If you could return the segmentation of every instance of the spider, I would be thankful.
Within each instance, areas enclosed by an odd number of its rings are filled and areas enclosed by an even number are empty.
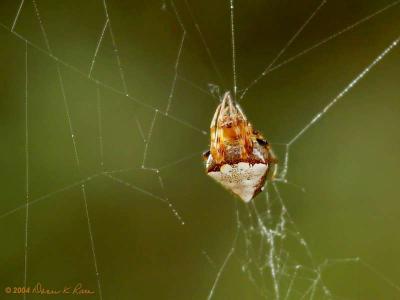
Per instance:
[[[272,172],[272,180],[277,172],[277,159],[266,139],[258,131],[254,130],[238,104],[234,102],[228,90],[224,95],[214,114],[210,127],[210,150],[204,153],[205,165],[207,174],[226,188],[242,199],[246,203],[255,197],[262,190],[268,174]]]

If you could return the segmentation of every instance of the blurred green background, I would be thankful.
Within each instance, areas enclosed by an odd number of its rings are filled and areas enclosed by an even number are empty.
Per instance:
[[[169,116],[164,115],[174,77],[174,67],[183,33],[170,2],[154,1],[107,1],[108,12],[125,82],[124,86],[112,38],[107,26],[89,79],[91,63],[106,20],[103,2],[98,0],[35,1],[53,54],[48,51],[33,2],[25,1],[12,33],[11,28],[21,2],[13,0],[0,0],[0,131],[2,137],[0,183],[0,277],[0,299],[21,299],[22,295],[8,295],[2,291],[8,286],[23,286],[24,278],[26,197],[25,120],[25,38],[28,42],[28,110],[29,196],[27,286],[40,282],[48,288],[57,289],[81,283],[97,293],[80,298],[100,299],[81,184],[84,184],[103,299],[207,299],[219,269],[230,251],[236,232],[236,212],[242,217],[253,211],[205,176],[200,153],[208,148],[208,126],[218,102],[208,91],[209,84],[219,85],[221,93],[232,86],[229,1],[176,1],[175,5],[186,32]],[[295,226],[287,223],[287,239],[276,238],[283,258],[290,257],[279,278],[280,299],[359,299],[400,299],[399,171],[400,49],[396,48],[291,147],[287,180],[305,188],[305,192],[293,185],[276,183]],[[294,136],[359,73],[400,34],[400,4],[394,6],[266,76],[250,89],[241,105],[254,126],[265,134],[282,162],[286,143]],[[321,2],[312,0],[294,1],[235,1],[235,13],[238,87],[243,89],[262,72]],[[258,245],[261,230],[244,220],[235,249],[219,279],[211,299],[277,299],[268,267],[254,281],[246,267],[257,260],[249,250]],[[279,63],[388,5],[391,1],[328,1],[280,59]],[[268,229],[279,216],[280,206],[276,193],[269,188],[272,203],[271,218],[266,217],[265,195],[261,194],[254,201]],[[321,272],[323,283],[333,293],[330,297],[323,293],[322,283],[318,280],[314,295],[311,291],[318,267],[327,259],[350,259],[331,264]],[[307,259],[300,239],[292,236],[298,230],[307,243],[314,262]],[[70,299],[70,295],[45,296],[27,295],[26,299]],[[154,119],[154,108],[159,108],[147,149],[140,130],[146,138]],[[195,18],[220,75],[216,71],[194,23]],[[160,169],[160,174],[140,168],[146,151],[146,167]],[[295,278],[292,268],[299,264],[306,268]],[[75,137],[79,168],[71,137],[70,123]],[[264,244],[259,253],[269,254],[269,247]],[[57,72],[57,59],[62,79],[62,87]],[[115,171],[109,178],[103,171]],[[175,209],[186,225],[174,214]],[[291,280],[294,284],[287,295]]]

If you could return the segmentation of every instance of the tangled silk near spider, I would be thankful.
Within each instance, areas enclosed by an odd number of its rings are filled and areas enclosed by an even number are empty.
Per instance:
[[[210,149],[204,154],[205,164],[207,174],[223,186],[241,198],[244,202],[248,202],[256,196],[263,188],[268,174],[271,173],[273,178],[277,170],[276,158],[271,148],[266,140],[258,131],[254,130],[239,106],[232,98],[230,92],[226,92],[223,97],[214,114],[210,127]]]

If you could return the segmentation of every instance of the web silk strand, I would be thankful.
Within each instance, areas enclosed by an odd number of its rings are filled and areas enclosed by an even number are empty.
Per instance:
[[[237,74],[236,57],[236,53],[235,36],[235,32],[234,13],[234,0],[230,0],[230,17],[231,31],[231,35],[232,55],[232,61],[233,81],[233,90],[235,99],[236,101],[237,89]]]

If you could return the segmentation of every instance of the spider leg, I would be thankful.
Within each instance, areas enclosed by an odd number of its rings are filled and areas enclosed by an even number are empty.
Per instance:
[[[269,168],[271,168],[269,173],[271,174],[269,176],[271,181],[275,180],[277,178],[278,170],[278,160],[272,149],[268,146],[267,145],[268,153],[269,157],[268,158]]]
[[[212,156],[215,160],[219,160],[218,147],[218,139],[219,141],[218,134],[218,122],[221,111],[221,103],[217,108],[214,114],[212,121],[210,125],[210,152]]]
[[[215,112],[212,120],[210,126],[211,129],[216,128],[217,124],[217,119],[219,115],[221,108],[221,104],[219,105],[218,106]]]
[[[252,151],[253,150],[253,146],[252,137],[253,131],[251,123],[249,123],[241,108],[238,104],[235,104],[235,107],[238,113],[238,114],[243,121],[242,122],[242,126],[240,126],[241,132],[241,139],[240,139],[242,144],[241,155],[243,159],[246,159]]]
[[[244,160],[248,158],[249,154],[250,154],[248,146],[248,142],[249,136],[243,130],[243,126],[246,126],[247,122],[245,117],[243,113],[238,110],[236,106],[229,93],[226,98],[228,103],[227,103],[229,111],[229,115],[231,123],[230,125],[234,131],[234,135],[240,146],[240,158]]]
[[[238,106],[240,105],[236,103],[235,106],[240,115],[243,119],[243,120],[247,121],[247,119],[242,110],[240,106]]]
[[[229,100],[229,93],[225,93],[225,94],[221,103],[219,106],[219,112],[217,118],[216,116],[216,120],[214,128],[215,131],[214,140],[211,153],[212,153],[214,159],[218,164],[222,162],[224,158],[225,147],[224,142],[224,130],[223,126],[224,122],[224,119],[226,115],[226,102],[228,98]]]
[[[207,150],[203,152],[202,155],[204,160],[207,160],[210,154],[210,150]]]

